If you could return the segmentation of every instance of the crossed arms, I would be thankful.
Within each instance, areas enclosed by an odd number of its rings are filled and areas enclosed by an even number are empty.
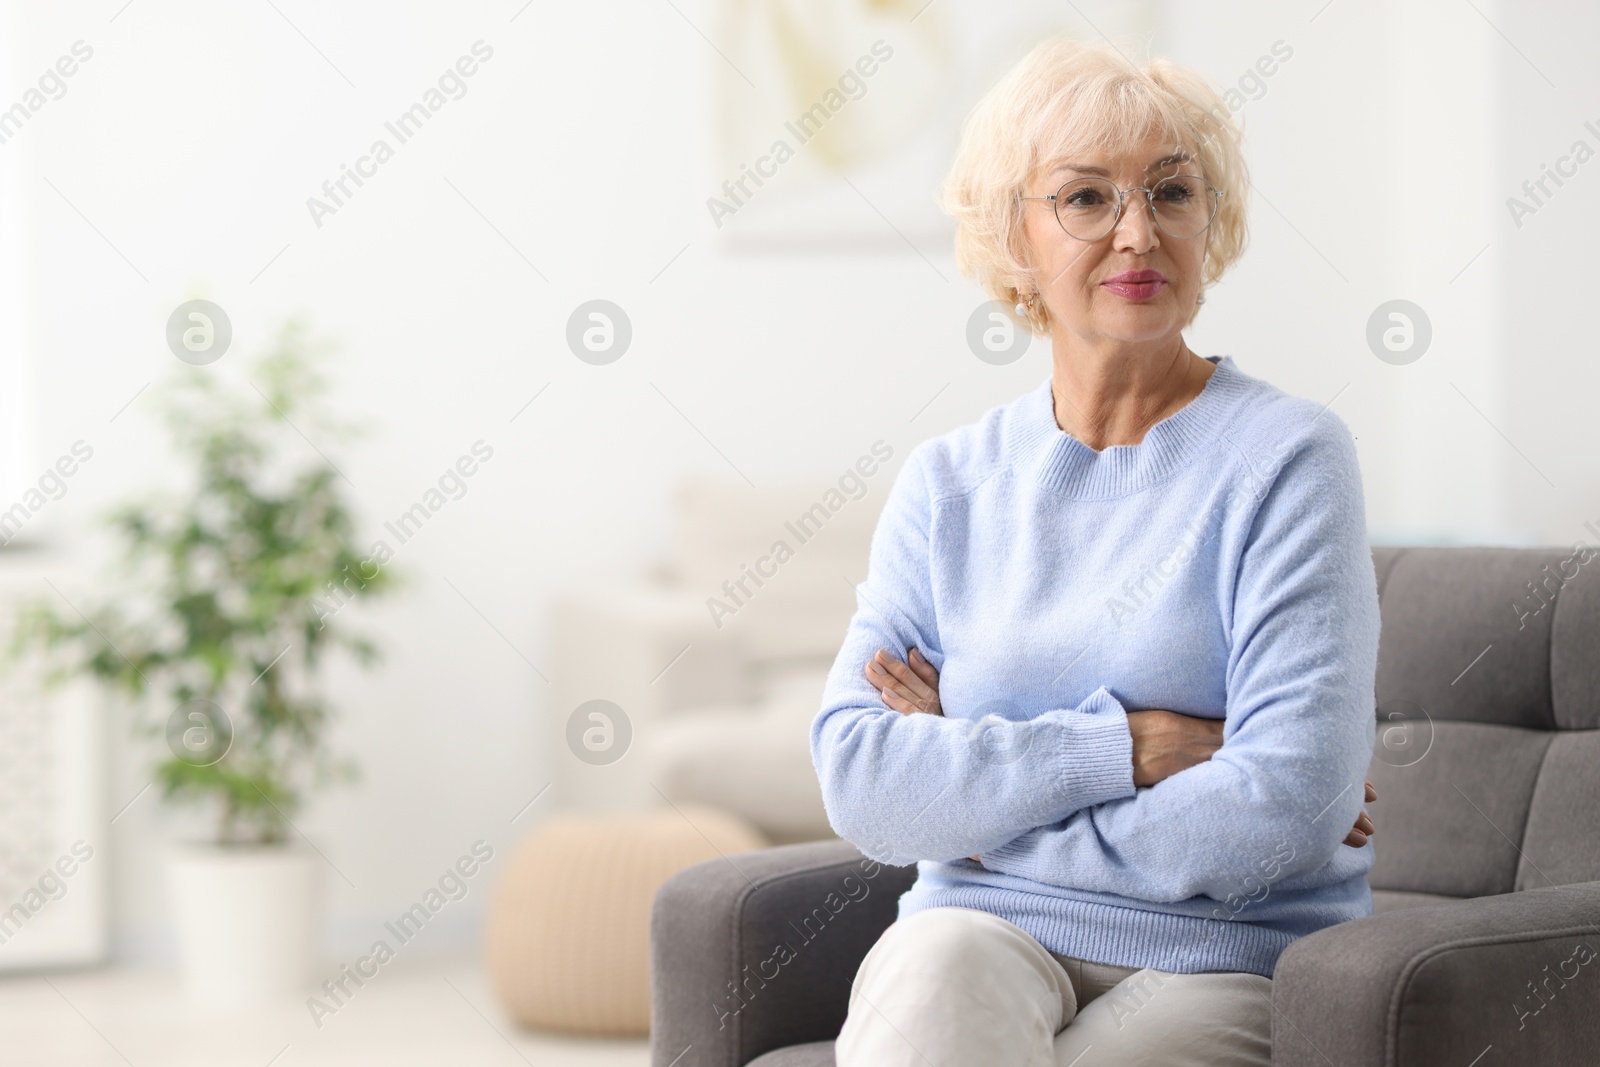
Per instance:
[[[935,621],[928,540],[933,512],[918,449],[899,474],[875,536],[862,601],[830,675],[824,707],[811,728],[811,746],[830,820],[839,834],[882,863],[977,858],[986,868],[1051,884],[1166,901],[1231,895],[1287,844],[1282,876],[1321,868],[1345,845],[1361,848],[1373,830],[1359,785],[1371,755],[1378,609],[1353,449],[1343,428],[1314,435],[1284,461],[1250,518],[1248,534],[1231,566],[1237,590],[1230,612],[1226,718],[1220,723],[1162,711],[1128,711],[1107,687],[1098,688],[1073,707],[1055,708],[1021,722],[984,720],[981,744],[973,744],[975,723],[931,713],[943,654]]]

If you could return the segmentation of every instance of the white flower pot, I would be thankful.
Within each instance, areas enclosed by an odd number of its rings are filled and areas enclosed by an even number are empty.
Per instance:
[[[234,1005],[255,1002],[302,990],[312,980],[319,953],[322,912],[322,862],[315,853],[285,846],[228,847],[211,845],[188,845],[175,848],[169,860],[170,886],[183,983],[192,999],[212,1005]]]

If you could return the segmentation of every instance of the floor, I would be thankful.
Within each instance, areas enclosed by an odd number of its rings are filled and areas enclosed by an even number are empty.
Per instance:
[[[393,962],[318,1029],[303,1001],[287,1001],[241,1011],[200,1010],[185,1000],[172,974],[118,969],[0,978],[0,1063],[47,1067],[311,1067],[356,1065],[482,1067],[648,1067],[648,1041],[571,1038],[520,1031],[504,1017],[475,958],[467,957]]]

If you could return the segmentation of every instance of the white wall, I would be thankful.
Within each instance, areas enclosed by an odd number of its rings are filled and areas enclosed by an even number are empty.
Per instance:
[[[541,719],[563,714],[523,655],[548,677],[545,607],[554,588],[627,578],[664,549],[669,488],[685,470],[733,474],[705,437],[756,484],[800,476],[824,484],[879,436],[905,448],[1020,393],[1048,372],[1047,345],[1004,369],[981,364],[964,347],[964,321],[981,296],[943,254],[894,251],[740,257],[719,249],[703,201],[716,186],[708,120],[716,56],[670,4],[542,5],[513,3],[280,6],[328,60],[269,6],[111,0],[88,9],[29,2],[12,46],[15,71],[41,70],[81,38],[95,56],[2,152],[19,159],[29,238],[38,463],[85,437],[97,455],[31,529],[61,552],[80,590],[98,580],[91,518],[111,500],[176,477],[141,402],[108,421],[143,385],[175,369],[161,330],[176,303],[203,294],[229,309],[242,355],[292,311],[340,342],[339,407],[376,431],[338,456],[374,535],[477,438],[493,443],[496,459],[397,558],[409,589],[358,618],[381,635],[391,654],[382,672],[336,676],[342,741],[364,764],[365,784],[320,801],[298,822],[356,888],[332,877],[337,944],[364,943],[477,837],[509,846],[540,814],[509,820],[549,780]],[[1564,88],[1550,91],[1468,5],[1337,0],[1334,4],[1169,5],[1153,45],[1229,84],[1281,39],[1295,51],[1243,112],[1256,184],[1251,253],[1209,301],[1190,342],[1302,395],[1330,401],[1359,437],[1375,537],[1442,541],[1565,542],[1600,508],[1583,419],[1595,389],[1583,322],[1594,199],[1577,187],[1600,178],[1598,163],[1521,232],[1510,231],[1502,197],[1580,129],[1587,82],[1579,40],[1542,16],[1478,4]],[[303,201],[480,37],[495,57],[346,207],[314,228]],[[116,823],[118,944],[132,955],[166,951],[156,846],[185,825],[144,798]],[[577,362],[561,340],[570,309],[597,295],[622,303],[636,326],[633,351],[608,368]],[[1380,364],[1363,340],[1368,313],[1394,296],[1419,302],[1434,321],[1433,350],[1411,367]],[[483,893],[477,889],[439,942],[471,938]],[[144,779],[125,750],[111,797],[133,797]],[[1561,488],[1552,492],[1484,419],[1486,415]],[[714,37],[710,2],[677,4]],[[448,578],[517,647],[515,652],[445,583]]]
[[[1600,13],[1592,5],[1522,4],[1500,24],[1524,54],[1502,47],[1495,54],[1497,81],[1503,87],[1491,111],[1503,132],[1503,151],[1494,169],[1495,195],[1491,250],[1501,261],[1499,304],[1507,318],[1502,359],[1506,420],[1502,430],[1528,458],[1511,455],[1506,501],[1507,525],[1538,530],[1542,541],[1565,544],[1596,538],[1584,525],[1600,525],[1600,418],[1600,365],[1594,345],[1595,236],[1600,230],[1600,73],[1583,47],[1600,29]],[[1592,155],[1561,188],[1547,181],[1551,196],[1518,226],[1505,201],[1514,196],[1530,204],[1521,187],[1569,154],[1580,139]]]

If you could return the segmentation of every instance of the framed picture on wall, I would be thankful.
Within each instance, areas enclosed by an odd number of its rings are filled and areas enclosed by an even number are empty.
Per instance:
[[[1018,0],[1004,5],[963,0],[717,0],[714,39],[712,178],[706,206],[724,248],[745,251],[914,250],[925,255],[948,252],[954,226],[938,205],[938,189],[957,144],[961,123],[981,94],[1043,37],[1059,34],[1135,48],[1155,33],[1155,2],[1062,4],[1053,0]]]

